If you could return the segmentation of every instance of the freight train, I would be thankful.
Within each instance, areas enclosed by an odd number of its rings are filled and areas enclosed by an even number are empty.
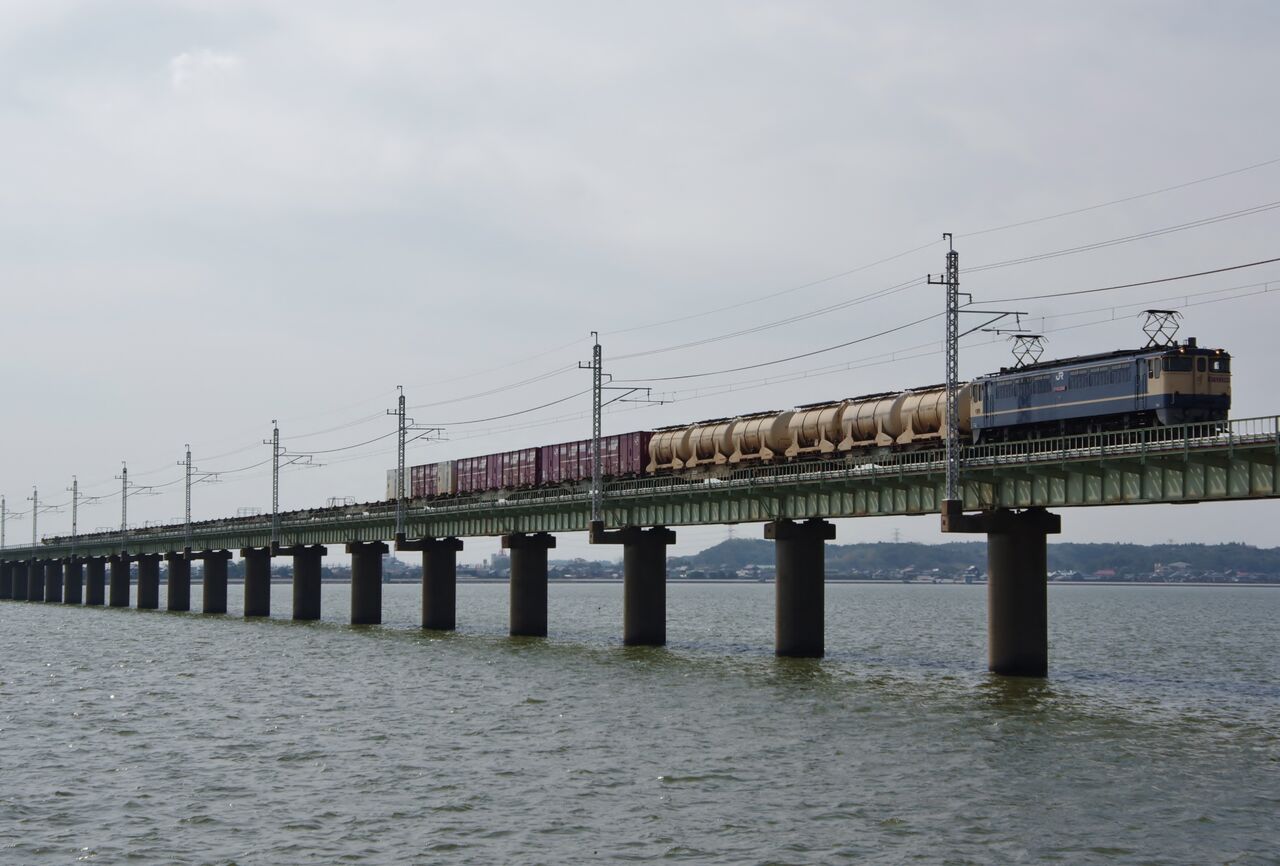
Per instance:
[[[1095,354],[1004,369],[961,384],[957,397],[957,425],[961,440],[969,444],[1027,439],[1069,433],[1226,420],[1230,406],[1230,356],[1225,350],[1200,348],[1192,337],[1181,344]],[[946,388],[940,385],[674,426],[601,438],[602,475],[609,479],[671,473],[714,473],[718,468],[818,458],[832,459],[876,449],[914,449],[936,445],[946,436]],[[405,490],[410,499],[423,499],[539,487],[572,485],[591,479],[591,439],[586,439],[410,467]],[[386,498],[397,498],[396,469],[387,472]]]

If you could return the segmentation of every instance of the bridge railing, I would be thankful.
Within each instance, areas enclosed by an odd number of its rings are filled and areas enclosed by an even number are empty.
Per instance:
[[[1000,464],[1012,462],[1027,462],[1156,454],[1274,442],[1280,445],[1280,416],[1261,417],[1212,422],[1200,422],[1171,426],[1077,434],[1049,438],[987,443],[968,446],[963,451],[964,462],[968,465]]]
[[[964,465],[970,468],[1135,456],[1165,455],[1272,443],[1280,455],[1280,415],[1260,417],[1129,430],[1106,431],[1009,442],[993,442],[965,446],[961,453]],[[663,475],[606,482],[604,489],[606,500],[699,491],[709,488],[766,488],[800,482],[848,479],[883,479],[891,483],[893,478],[944,472],[946,456],[940,447],[909,451],[878,449],[819,460],[787,461],[734,468],[718,474]],[[409,518],[555,505],[584,504],[590,499],[586,483],[575,486],[455,496],[446,501],[409,504]],[[280,524],[285,535],[305,530],[394,520],[395,506],[388,502],[283,513]],[[197,545],[204,539],[221,539],[238,534],[259,536],[270,527],[270,515],[230,517],[193,523],[192,538]],[[131,529],[131,541],[172,541],[177,549],[186,540],[183,526],[179,524]],[[114,542],[119,531],[80,534],[77,544]],[[68,537],[51,537],[41,540],[48,544],[66,544]]]

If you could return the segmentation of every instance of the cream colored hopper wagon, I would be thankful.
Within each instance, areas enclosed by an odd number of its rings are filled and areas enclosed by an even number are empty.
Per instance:
[[[711,420],[655,432],[650,442],[648,472],[771,460],[779,456],[794,457],[845,452],[863,448],[914,444],[943,438],[946,410],[945,386],[917,390],[880,394],[774,412]],[[971,384],[964,383],[957,394],[958,427],[960,433],[969,433],[972,396]]]

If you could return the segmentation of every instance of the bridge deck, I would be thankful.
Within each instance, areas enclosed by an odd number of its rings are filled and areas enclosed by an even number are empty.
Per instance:
[[[1177,503],[1272,498],[1280,494],[1280,415],[1226,422],[1076,435],[1030,441],[966,446],[963,450],[962,496],[967,510]],[[795,462],[733,469],[720,467],[707,476],[659,476],[610,482],[604,488],[608,526],[701,525],[817,517],[831,518],[938,513],[944,490],[945,467],[942,450],[864,453],[836,460]],[[408,505],[405,524],[408,537],[477,537],[514,533],[587,531],[590,517],[590,495],[584,487],[523,490],[501,497],[490,494]],[[288,513],[281,516],[281,546],[389,540],[394,534],[396,508],[391,502],[372,505]],[[131,529],[126,540],[118,532],[46,539],[37,547],[7,547],[4,560],[113,554],[126,547],[129,553],[165,553],[186,547],[183,524]],[[268,546],[271,538],[271,516],[205,521],[192,526],[192,547],[207,550]]]

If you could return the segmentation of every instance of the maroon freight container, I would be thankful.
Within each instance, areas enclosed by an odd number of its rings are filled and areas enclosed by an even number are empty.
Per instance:
[[[490,463],[497,465],[498,461],[490,455],[477,457],[461,458],[456,461],[456,480],[458,493],[473,493],[496,488],[500,483],[501,478],[499,472],[497,478],[491,478],[490,469]]]
[[[451,495],[454,491],[454,461],[444,461],[438,463],[418,465],[410,468],[410,479],[414,498],[428,497],[432,498],[445,495]]]
[[[469,493],[537,486],[541,480],[541,457],[539,448],[529,448],[470,458],[456,460],[457,488],[458,493]]]
[[[537,448],[528,448],[505,452],[499,456],[501,462],[500,483],[501,488],[517,488],[537,486],[541,481],[541,450]]]
[[[590,439],[542,446],[542,482],[549,484],[575,482],[591,479],[592,444]],[[603,477],[613,477],[642,474],[648,461],[648,446],[652,433],[647,430],[601,437],[601,464]]]

